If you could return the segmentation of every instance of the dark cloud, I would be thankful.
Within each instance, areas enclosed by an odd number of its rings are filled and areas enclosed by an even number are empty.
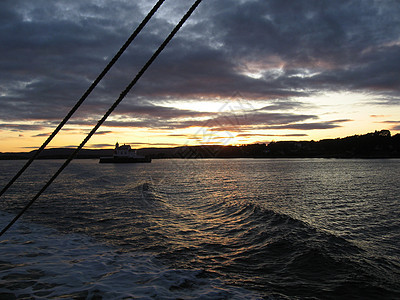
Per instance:
[[[346,1],[310,0],[287,1],[277,0],[268,1],[258,0],[245,1],[221,0],[203,2],[189,21],[151,67],[113,115],[115,120],[107,122],[107,126],[124,126],[175,129],[207,125],[215,129],[239,127],[243,129],[257,127],[281,129],[328,129],[342,126],[343,121],[308,122],[319,118],[312,114],[274,113],[270,111],[298,112],[305,108],[305,103],[296,99],[327,91],[343,91],[354,90],[376,95],[375,104],[400,105],[400,6],[396,0],[381,1],[365,0]],[[53,1],[3,0],[0,4],[0,122],[0,128],[11,130],[40,130],[56,124],[71,108],[156,1],[127,1],[117,0],[103,1],[57,0]],[[80,110],[71,124],[92,125],[103,114],[158,46],[190,4],[187,0],[164,4],[156,16]],[[193,101],[201,99],[233,101],[237,92],[244,98],[265,102],[263,109],[241,116],[225,116],[163,106],[164,101]],[[33,121],[36,125],[24,125],[23,121]],[[236,125],[229,123],[235,118]]]
[[[166,120],[172,119],[183,118],[192,118],[208,116],[216,114],[211,112],[202,112],[184,109],[180,109],[171,107],[156,105],[149,103],[145,103],[138,105],[134,103],[126,103],[121,105],[121,107],[117,110],[126,116],[130,116],[133,117],[137,116],[142,117],[148,117]]]
[[[396,121],[392,120],[389,120],[381,122],[382,123],[392,124],[396,124],[400,123],[400,121],[398,120]]]
[[[388,124],[390,128],[390,130],[396,131],[400,130],[400,122],[399,120],[393,121],[395,120],[386,120],[388,121],[383,121],[378,123]]]
[[[304,137],[308,135],[306,134],[268,134],[246,133],[243,133],[239,134],[235,137]]]
[[[116,146],[113,144],[90,144],[87,146],[85,147],[88,148],[101,149],[104,148],[113,148]],[[75,147],[76,149],[76,146]]]
[[[51,132],[46,132],[48,133],[42,133],[31,136],[33,137],[46,137],[50,136]]]
[[[295,110],[293,109],[309,106],[299,101],[288,100],[284,101],[283,100],[279,100],[277,101],[271,101],[271,104],[266,106],[259,109],[257,110],[260,111],[266,111],[285,110]]]
[[[99,135],[104,135],[109,134],[114,132],[112,131],[96,131],[96,133],[94,134]],[[87,134],[89,133],[88,131]]]
[[[393,126],[392,129],[393,130],[399,131],[400,129],[400,125],[395,125],[397,126]]]
[[[179,146],[182,144],[170,143],[152,143],[153,146]]]
[[[273,128],[277,128],[288,126],[299,127],[304,126],[304,129],[316,129],[317,126],[324,129],[338,127],[337,123],[348,121],[349,120],[339,120],[321,123],[312,123],[309,125],[297,122],[303,122],[312,119],[318,119],[319,117],[315,115],[310,115],[286,113],[277,113],[263,112],[254,110],[254,111],[235,113],[222,113],[218,114],[214,113],[203,113],[202,116],[209,116],[201,120],[194,118],[189,119],[185,118],[152,118],[144,117],[133,121],[129,120],[107,121],[105,125],[109,127],[130,127],[143,128],[166,129],[170,130],[183,129],[193,127],[198,127],[213,131],[240,131],[254,129]],[[176,109],[176,113],[171,116],[179,115],[180,110]],[[316,128],[311,128],[313,126]]]
[[[39,125],[21,124],[9,124],[4,123],[0,124],[0,130],[7,130],[19,132],[21,131],[32,130],[41,130],[46,127],[42,126],[44,125]]]
[[[182,134],[169,134],[166,136],[179,137],[185,137],[188,135]]]
[[[121,108],[124,112],[124,117],[113,120],[106,121],[104,125],[110,128],[146,128],[158,130],[174,130],[198,127],[208,131],[235,131],[237,132],[258,129],[300,129],[304,130],[325,129],[329,129],[341,127],[341,123],[347,122],[352,120],[347,119],[308,123],[304,121],[320,119],[317,115],[273,112],[274,109],[269,109],[269,106],[259,109],[252,109],[245,111],[200,112],[191,110],[160,106],[148,103],[141,105],[125,105]],[[68,123],[74,126],[90,126],[96,123],[96,119],[83,119],[74,120]],[[272,104],[277,109],[282,109],[288,107],[284,105]],[[98,134],[104,134],[113,133],[113,131],[99,131]],[[169,134],[168,136],[180,137],[186,135],[178,134]],[[301,136],[297,134],[293,136]]]
[[[341,123],[353,121],[348,119],[343,119],[345,120],[337,120],[320,122],[304,123],[296,123],[280,125],[276,125],[263,127],[263,129],[286,129],[305,130],[309,130],[326,129],[330,129],[342,127]]]

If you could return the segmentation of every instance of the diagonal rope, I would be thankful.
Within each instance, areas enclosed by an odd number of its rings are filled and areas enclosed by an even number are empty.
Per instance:
[[[166,0],[159,0],[131,35],[125,43],[100,74],[93,82],[71,110],[38,150],[34,154],[18,172],[8,183],[0,192],[0,198],[8,189],[23,173],[30,165],[39,155],[62,128],[95,88],[97,85],[112,67],[140,32],[145,26],[154,14],[163,3]]]
[[[10,223],[0,232],[0,236],[2,236],[23,214],[39,197],[51,184],[58,176],[68,165],[94,134],[101,125],[105,122],[108,117],[130,91],[137,82],[142,76],[149,67],[163,50],[183,25],[197,7],[201,2],[203,0],[197,0],[190,8],[171,32],[168,36],[142,68],[109,109],[93,128],[90,132],[81,143],[57,171],[43,187]]]

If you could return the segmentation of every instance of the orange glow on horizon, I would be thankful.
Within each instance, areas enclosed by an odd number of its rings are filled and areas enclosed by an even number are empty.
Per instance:
[[[307,104],[292,111],[286,109],[267,111],[266,116],[278,116],[318,115],[318,119],[313,119],[291,123],[286,127],[278,123],[272,123],[267,118],[264,125],[259,119],[252,119],[253,114],[258,112],[268,104],[253,100],[233,99],[216,101],[207,100],[186,102],[182,107],[180,102],[169,102],[167,108],[177,108],[195,112],[202,112],[197,117],[178,117],[174,119],[167,119],[160,128],[152,127],[124,127],[124,123],[118,124],[118,120],[127,120],[121,113],[113,118],[114,127],[105,125],[94,135],[84,148],[113,148],[116,142],[129,144],[135,148],[158,147],[172,147],[188,145],[236,145],[258,143],[268,143],[272,141],[281,141],[318,140],[330,138],[337,138],[372,132],[376,130],[389,129],[393,135],[400,132],[400,112],[381,105],[369,106],[363,104],[369,101],[368,95],[351,93],[327,93],[299,100]],[[25,152],[39,148],[55,128],[41,127],[32,122],[24,122],[19,124],[9,124],[0,128],[1,145],[0,152]],[[89,126],[67,125],[46,148],[77,147],[92,128]],[[296,124],[311,126],[319,123],[335,126],[318,129],[289,127]],[[180,125],[168,130],[168,122]],[[203,112],[210,112],[207,120]],[[44,120],[38,120],[39,125]],[[10,125],[19,125],[14,128]]]

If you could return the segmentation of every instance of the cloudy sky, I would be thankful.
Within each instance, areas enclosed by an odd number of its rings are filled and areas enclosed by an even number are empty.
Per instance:
[[[194,14],[86,147],[109,147],[117,142],[130,144],[135,147],[211,144],[241,144],[285,140],[315,140],[367,133],[375,130],[388,129],[393,133],[400,133],[400,2],[393,0],[326,1],[320,0],[203,0]],[[156,2],[152,0],[1,0],[0,6],[0,151],[24,151],[40,146],[89,86]],[[84,136],[96,123],[172,29],[193,2],[188,0],[167,0],[119,61],[51,144],[50,147],[70,147],[79,144]]]

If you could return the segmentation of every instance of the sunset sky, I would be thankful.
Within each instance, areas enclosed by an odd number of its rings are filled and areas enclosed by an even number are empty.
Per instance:
[[[135,148],[209,144],[242,144],[286,140],[316,140],[368,133],[375,130],[388,129],[394,134],[400,132],[400,2],[388,0],[330,1],[312,0],[203,0],[198,9],[95,136],[89,142],[86,148],[110,148],[117,142],[130,144]],[[41,145],[118,50],[154,4],[156,0],[1,0],[0,6],[0,152],[33,150]],[[124,55],[55,139],[48,147],[72,147],[78,145],[160,44],[195,0],[167,0]]]

